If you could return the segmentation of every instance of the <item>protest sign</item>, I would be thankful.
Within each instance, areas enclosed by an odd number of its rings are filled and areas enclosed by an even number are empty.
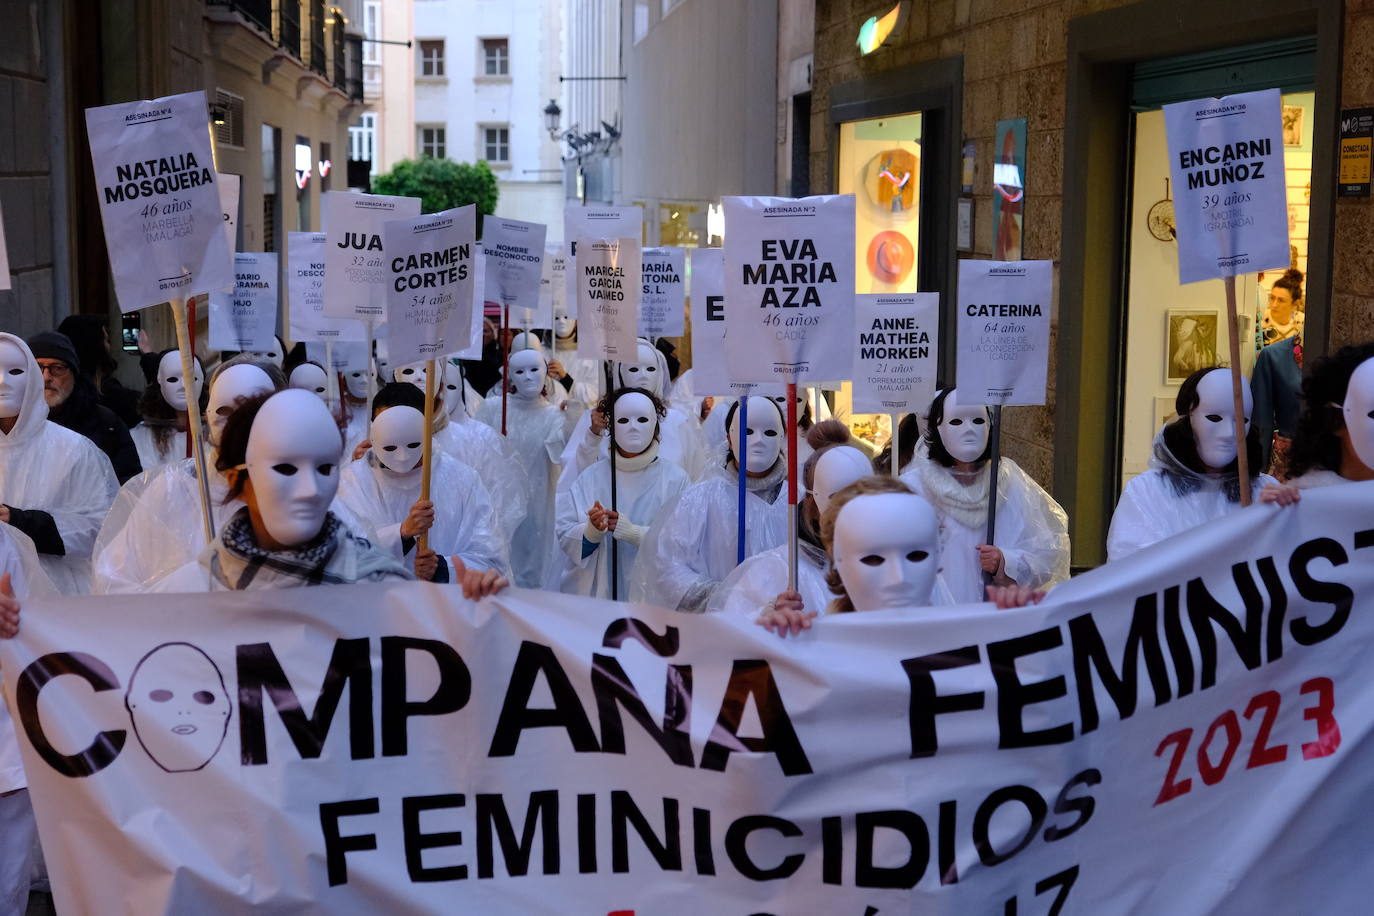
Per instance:
[[[237,248],[237,218],[239,206],[241,179],[239,175],[228,173],[219,173],[218,192],[220,199],[224,229],[230,250],[234,252]]]
[[[59,912],[202,912],[312,908],[331,913],[464,912],[673,913],[1355,913],[1367,910],[1368,887],[1357,853],[1374,845],[1374,824],[1362,808],[1374,785],[1374,565],[1368,561],[1374,482],[1308,490],[1299,506],[1243,510],[1058,586],[1042,604],[1005,612],[986,605],[821,616],[802,636],[783,640],[744,620],[517,589],[473,605],[456,589],[413,583],[201,594],[189,615],[185,594],[31,600],[18,639],[0,641],[0,661]]]
[[[717,248],[697,248],[691,252],[692,275],[690,296],[692,352],[692,391],[695,396],[720,396],[739,397],[747,393],[781,397],[785,390],[782,384],[763,385],[732,381],[726,364],[725,347],[728,325],[726,318],[727,302],[725,298],[722,250]]]
[[[483,249],[486,255],[485,299],[511,308],[510,319],[512,327],[546,329],[552,329],[552,312],[544,309],[544,300],[541,294],[546,229],[545,225],[487,215],[483,228]]]
[[[210,149],[205,92],[198,91],[167,97],[86,109],[86,121],[97,191],[116,294],[122,311],[129,312],[202,293],[229,292],[233,287],[232,249],[223,231],[223,211]]]
[[[274,253],[240,253],[234,255],[235,287],[231,294],[212,293],[209,298],[209,345],[211,349],[236,351],[255,350],[268,350],[275,346],[278,305],[278,256]]]
[[[330,359],[326,360],[326,348],[324,342],[316,341],[305,341],[307,359],[322,366],[330,363],[335,372],[348,372],[356,369],[366,371],[368,367],[365,341],[335,341],[329,349]]]
[[[553,329],[553,316],[566,313],[567,258],[562,254],[562,245],[546,245],[541,270],[539,312],[541,316],[548,315],[550,329]],[[536,328],[541,325],[531,325]]]
[[[730,326],[726,356],[732,380],[746,382],[817,382],[851,378],[850,347],[838,343],[852,339],[853,331],[855,223],[853,194],[802,198],[726,197],[723,201],[726,227],[724,254],[725,294],[730,304],[726,317]]]
[[[855,343],[853,360],[852,409],[857,413],[925,413],[935,394],[938,357],[939,293],[896,294],[884,293],[855,295]]]
[[[1290,261],[1287,200],[1280,90],[1274,89],[1171,104],[1163,106],[1170,162],[1178,243],[1180,282],[1186,283],[1289,266]]]
[[[287,270],[288,336],[294,341],[329,340],[365,341],[365,327],[362,321],[351,318],[340,318],[326,315],[324,307],[326,261],[326,233],[292,232],[287,235]]]
[[[674,247],[652,247],[643,250],[642,283],[638,320],[638,332],[640,336],[653,338],[683,336],[685,328],[685,249]]]
[[[637,352],[637,315],[641,284],[641,250],[638,238],[582,238],[574,262],[578,303],[578,355],[585,358],[613,360],[634,359]]]
[[[574,264],[579,242],[584,239],[607,238],[627,238],[643,239],[642,208],[638,206],[620,207],[600,207],[566,206],[564,212],[564,252],[569,268]],[[573,272],[569,271],[565,276],[565,302],[570,311],[569,317],[577,319],[578,301]]]
[[[420,199],[414,198],[329,191],[322,196],[323,221],[327,237],[326,251],[325,314],[336,317],[357,318],[374,322],[385,320],[387,307],[388,260],[383,230],[385,222],[420,216]]]
[[[484,245],[479,242],[475,244],[473,262],[473,291],[467,336],[456,343],[460,344],[448,355],[452,358],[468,360],[478,360],[482,359],[485,292],[485,277],[487,260],[484,253]]]
[[[387,221],[383,231],[386,249],[388,358],[392,366],[441,357],[468,344],[474,292],[473,262],[476,230],[476,206],[470,205],[408,219]]]
[[[961,404],[1014,405],[1043,405],[1046,399],[1052,284],[1052,261],[992,261],[960,260],[957,314],[957,349],[956,383]]]

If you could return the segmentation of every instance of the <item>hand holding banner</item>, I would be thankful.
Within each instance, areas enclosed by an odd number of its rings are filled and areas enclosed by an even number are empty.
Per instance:
[[[1043,405],[1046,400],[1052,282],[1052,261],[992,261],[960,260],[957,314],[957,338],[958,352],[956,378],[961,404],[1014,405]]]
[[[938,356],[939,293],[881,293],[855,295],[855,344],[852,388],[853,410],[857,413],[924,413],[934,396]]]
[[[637,351],[637,309],[641,285],[641,249],[637,238],[583,239],[579,243],[575,263],[578,304],[578,332],[577,353],[583,357],[611,360],[633,359]]]
[[[322,209],[327,238],[324,310],[327,315],[345,318],[357,318],[375,323],[384,320],[387,310],[387,254],[384,247],[383,227],[386,222],[420,216],[421,201],[415,198],[330,191],[323,194]]]
[[[476,207],[471,205],[417,217],[385,222],[383,232],[387,255],[385,267],[387,300],[388,360],[393,366],[438,358],[467,344],[474,291],[472,264],[476,229]]]

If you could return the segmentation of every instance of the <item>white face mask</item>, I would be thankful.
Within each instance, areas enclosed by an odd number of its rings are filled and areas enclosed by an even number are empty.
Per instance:
[[[540,396],[544,385],[546,368],[542,355],[537,350],[523,350],[511,354],[509,361],[510,380],[514,388],[515,396],[525,399],[534,399]]]
[[[645,389],[656,396],[661,396],[664,382],[658,361],[657,351],[652,347],[642,343],[638,345],[636,362],[630,363],[619,363],[618,368],[618,375],[621,385],[625,387]]]
[[[1360,364],[1351,375],[1343,408],[1344,421],[1352,447],[1358,457],[1367,467],[1374,468],[1374,358]]]
[[[856,497],[844,505],[836,519],[832,549],[835,564],[848,596],[856,611],[929,606],[937,574],[938,562],[938,519],[926,500],[911,494],[884,493]]]
[[[748,418],[746,459],[748,472],[759,473],[769,470],[779,458],[784,442],[784,426],[775,404],[769,398],[754,396],[748,399]],[[730,446],[736,455],[740,455],[739,440],[739,423],[741,415],[737,409],[732,417],[728,433]]]
[[[555,311],[553,320],[554,328],[554,332],[557,337],[566,339],[572,337],[576,329],[576,321],[568,316],[565,306],[560,305]]]
[[[345,375],[345,384],[349,395],[355,398],[366,398],[368,383],[366,370],[356,369],[348,371]]]
[[[1207,467],[1222,469],[1237,459],[1237,449],[1235,431],[1235,415],[1230,370],[1217,369],[1204,374],[1197,388],[1199,402],[1188,415],[1199,457]],[[1252,409],[1252,400],[1248,383],[1243,382],[1242,388],[1247,434],[1249,427],[1249,415]]]
[[[969,463],[977,461],[987,448],[989,435],[988,412],[984,406],[962,406],[957,403],[957,391],[951,391],[943,404],[943,417],[938,429],[941,442],[952,457],[959,461]]]
[[[125,699],[139,743],[158,766],[168,772],[188,772],[201,769],[218,753],[226,736],[230,717],[230,701],[222,673],[200,649],[184,643],[170,643],[157,647],[139,662],[129,683]]]
[[[283,367],[285,349],[280,338],[275,338],[276,344],[273,348],[263,351],[246,351],[248,356],[273,363],[279,368]]]
[[[511,354],[527,349],[534,349],[542,352],[543,346],[538,337],[533,334],[523,331],[513,336],[511,344]]]
[[[445,413],[452,419],[463,421],[466,417],[465,392],[460,368],[446,360],[443,364],[443,376],[442,397]]]
[[[424,415],[413,407],[400,405],[386,408],[373,419],[371,435],[372,451],[379,464],[386,470],[396,474],[407,474],[419,466],[423,455]]]
[[[9,340],[0,340],[0,418],[8,419],[19,416],[22,411],[25,395],[29,384],[33,383],[29,356],[17,344]]]
[[[303,363],[295,368],[290,375],[289,387],[309,391],[323,400],[328,401],[328,376],[323,368],[312,363]]]
[[[796,414],[799,421],[802,418],[806,409],[806,401],[804,395],[798,394],[796,398]],[[787,404],[787,399],[785,395],[770,398],[777,406],[780,413],[786,418]]]
[[[339,484],[339,465],[343,446],[342,437],[326,406],[314,394],[290,388],[271,396],[258,412],[249,435],[245,462],[259,513],[270,537],[289,547],[305,544],[319,534]]]
[[[208,436],[211,443],[217,446],[227,419],[239,402],[260,393],[269,393],[275,389],[271,379],[260,367],[247,364],[236,364],[219,373],[212,382],[207,410]]]
[[[182,366],[179,351],[172,350],[164,354],[159,363],[157,377],[162,396],[169,406],[178,411],[186,411],[188,402],[182,372]],[[194,399],[198,402],[203,385],[203,373],[198,361],[193,359],[194,379]]]
[[[425,389],[427,373],[427,363],[422,361],[405,365],[395,370],[393,374],[393,381],[413,384],[422,391]]]
[[[814,466],[813,475],[812,495],[820,514],[825,512],[834,493],[862,478],[874,474],[871,462],[863,452],[851,446],[835,446],[825,450]]]
[[[631,392],[618,398],[614,404],[616,445],[619,450],[631,456],[637,455],[649,448],[656,430],[658,417],[650,398],[640,392]]]

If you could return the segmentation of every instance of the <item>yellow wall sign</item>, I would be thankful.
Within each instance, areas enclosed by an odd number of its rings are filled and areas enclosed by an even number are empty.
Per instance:
[[[1370,197],[1371,179],[1371,151],[1374,147],[1374,109],[1343,110],[1340,123],[1339,175],[1338,196],[1351,197]]]

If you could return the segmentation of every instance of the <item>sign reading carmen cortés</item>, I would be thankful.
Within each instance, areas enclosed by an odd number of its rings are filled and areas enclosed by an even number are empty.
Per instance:
[[[204,92],[195,92],[85,110],[93,166],[112,272],[121,309],[126,312],[197,294],[230,291],[234,285],[232,254],[223,227],[223,211],[210,149]]]
[[[393,366],[425,359],[435,359],[467,346],[473,299],[473,262],[475,241],[476,207],[471,205],[409,219],[389,221],[383,226],[387,253],[388,359]]]

